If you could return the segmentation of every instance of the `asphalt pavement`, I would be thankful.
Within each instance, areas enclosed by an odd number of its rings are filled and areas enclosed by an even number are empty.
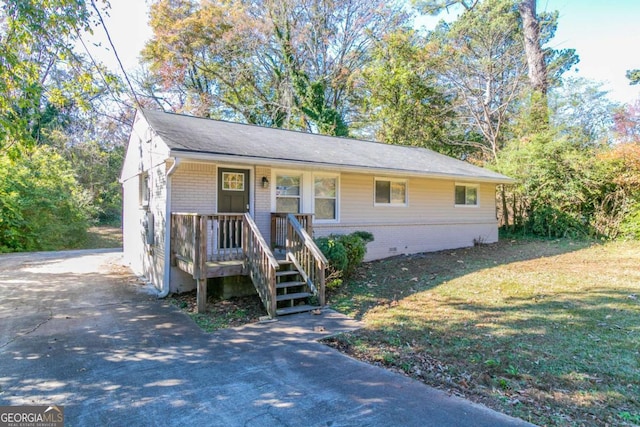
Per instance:
[[[121,266],[121,253],[113,250],[94,250],[0,255],[0,405],[58,405],[64,407],[65,426],[434,426],[524,426],[529,424],[427,386],[400,374],[355,360],[319,342],[319,338],[360,327],[359,323],[331,310],[325,310],[319,315],[305,313],[278,318],[275,322],[253,324],[209,334],[202,332],[189,317],[162,300],[157,300],[148,289]]]

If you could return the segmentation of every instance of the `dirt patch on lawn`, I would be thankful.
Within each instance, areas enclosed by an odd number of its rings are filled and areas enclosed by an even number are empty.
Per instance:
[[[243,297],[232,298],[227,300],[221,300],[210,297],[207,302],[207,309],[205,313],[196,313],[196,298],[197,294],[195,290],[194,291],[178,294],[173,294],[168,297],[169,301],[186,313],[206,332],[211,332],[216,330],[239,326],[250,323],[255,323],[259,321],[260,317],[268,315],[258,295]]]

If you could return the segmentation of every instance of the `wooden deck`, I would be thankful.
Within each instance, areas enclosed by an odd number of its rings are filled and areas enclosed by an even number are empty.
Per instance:
[[[245,262],[242,260],[230,260],[226,261],[208,261],[205,263],[206,267],[206,278],[225,277],[242,275],[246,275]],[[194,276],[194,265],[193,261],[184,258],[180,256],[176,256],[175,264],[178,268]]]
[[[311,238],[312,215],[308,214],[272,214],[271,243],[267,244],[252,218],[247,214],[214,214],[208,215],[173,213],[171,217],[171,253],[172,265],[190,274],[197,282],[197,304],[199,313],[206,309],[206,280],[210,278],[246,275],[250,277],[270,316],[299,311],[305,305],[301,302],[311,296],[316,297],[319,305],[324,305],[324,272],[327,262]],[[286,281],[282,277],[295,277],[295,280]],[[273,250],[279,255],[277,260]]]

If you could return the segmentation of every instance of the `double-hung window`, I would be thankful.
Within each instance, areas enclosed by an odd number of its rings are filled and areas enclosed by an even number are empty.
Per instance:
[[[395,179],[375,178],[375,205],[394,205],[405,206],[407,203],[407,181]]]
[[[459,184],[455,184],[455,206],[478,206],[478,186],[465,184],[466,185]]]
[[[301,197],[301,175],[287,174],[278,174],[276,177],[276,212],[295,213],[300,213]]]
[[[337,176],[321,176],[314,176],[314,212],[316,220],[337,220],[337,202],[338,180]]]

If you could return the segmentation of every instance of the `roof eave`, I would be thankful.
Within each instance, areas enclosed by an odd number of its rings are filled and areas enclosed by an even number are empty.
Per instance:
[[[211,161],[222,161],[232,163],[246,163],[264,166],[288,168],[295,166],[310,168],[318,168],[343,172],[366,173],[375,173],[385,175],[396,175],[419,177],[437,179],[456,179],[461,181],[490,183],[501,184],[514,184],[516,180],[506,177],[496,177],[476,175],[475,176],[462,174],[429,172],[414,170],[381,168],[352,165],[344,165],[333,163],[316,162],[287,159],[277,159],[251,156],[214,153],[172,148],[170,151],[172,157],[180,157],[184,159]]]

